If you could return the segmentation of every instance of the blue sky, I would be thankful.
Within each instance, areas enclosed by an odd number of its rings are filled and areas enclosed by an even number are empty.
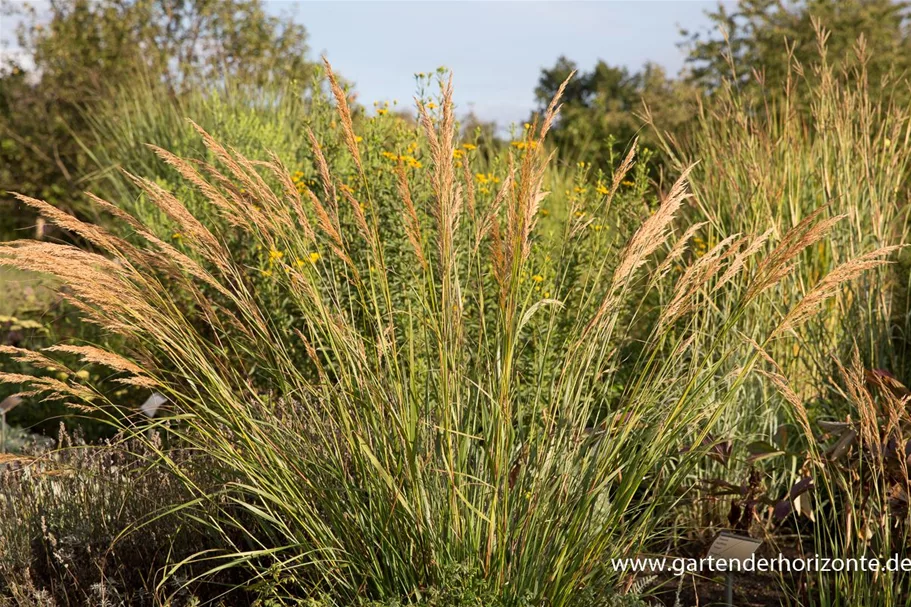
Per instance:
[[[354,82],[361,102],[370,107],[373,101],[398,99],[400,103],[410,103],[415,91],[413,74],[445,65],[453,71],[457,103],[464,112],[470,107],[482,118],[497,121],[501,126],[525,119],[534,105],[533,91],[541,68],[551,66],[562,53],[577,62],[582,69],[588,69],[600,58],[610,63],[637,69],[650,59],[676,74],[683,66],[683,52],[678,48],[679,28],[702,29],[710,25],[704,11],[717,7],[718,1],[685,0],[617,1],[505,1],[501,2],[459,1],[392,2],[388,1],[276,1],[271,2],[272,10],[292,15],[308,28],[313,55],[326,54],[335,69]]]
[[[338,72],[354,82],[359,100],[371,109],[373,101],[395,99],[410,106],[415,90],[414,73],[432,71],[443,64],[454,72],[456,99],[461,115],[470,109],[483,119],[497,121],[501,127],[524,120],[534,105],[533,91],[542,68],[551,66],[562,53],[577,62],[582,70],[591,68],[598,59],[637,70],[647,61],[656,62],[675,74],[683,67],[683,53],[678,47],[680,27],[698,31],[710,25],[704,11],[717,7],[717,0],[511,1],[432,0],[412,1],[362,0],[264,0],[270,12],[292,18],[308,28],[313,57],[325,54]],[[0,38],[8,39],[15,24],[9,18],[0,24]],[[48,0],[36,0],[39,14],[47,10]]]

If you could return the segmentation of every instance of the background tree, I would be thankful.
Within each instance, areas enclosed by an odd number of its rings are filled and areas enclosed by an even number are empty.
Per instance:
[[[754,68],[761,72],[766,82],[782,82],[789,69],[788,43],[794,60],[806,66],[818,60],[818,41],[814,22],[820,23],[829,33],[827,44],[829,61],[836,67],[845,67],[855,63],[855,47],[859,36],[864,35],[866,67],[871,82],[878,83],[887,74],[901,75],[911,64],[911,39],[908,28],[909,2],[889,0],[739,0],[732,11],[720,3],[716,11],[707,13],[712,25],[702,32],[681,32],[687,39],[681,45],[688,50],[687,62],[691,70],[689,80],[709,90],[717,88],[723,80],[732,78],[742,85],[755,82],[751,73]]]
[[[91,162],[80,140],[86,133],[86,117],[93,105],[136,75],[161,80],[172,96],[195,87],[213,85],[226,79],[255,86],[274,79],[308,81],[313,66],[307,59],[306,31],[302,26],[266,13],[261,0],[52,0],[48,14],[40,15],[28,5],[14,0],[3,0],[3,15],[21,19],[16,42],[30,61],[7,62],[0,77],[0,192],[0,235],[10,236],[10,231],[33,224],[33,216],[14,203],[4,192],[11,190],[40,197],[73,211]]]
[[[588,162],[608,167],[611,154],[622,153],[637,135],[645,147],[656,147],[657,142],[652,132],[641,127],[646,106],[660,129],[674,131],[692,115],[693,88],[680,81],[668,78],[662,67],[648,62],[641,71],[632,73],[624,67],[613,67],[600,59],[590,72],[579,71],[577,65],[566,57],[560,57],[552,68],[542,71],[535,94],[540,110],[544,109],[563,81],[575,70],[577,75],[569,82],[563,98],[563,106],[553,133],[553,140],[558,147],[573,156],[568,161],[584,158]]]
[[[485,155],[489,158],[499,149],[504,145],[503,139],[499,136],[496,122],[484,120],[480,117],[472,110],[460,120],[460,124],[462,136],[465,141],[474,144],[478,146],[481,153]]]

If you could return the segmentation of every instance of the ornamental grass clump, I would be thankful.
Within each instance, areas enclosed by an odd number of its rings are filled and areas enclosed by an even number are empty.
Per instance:
[[[559,95],[508,158],[506,174],[491,197],[476,195],[470,157],[458,159],[451,81],[442,83],[440,105],[417,104],[423,135],[420,166],[398,165],[396,193],[376,192],[343,92],[329,72],[344,142],[358,177],[351,185],[338,181],[321,151],[319,133],[309,134],[319,187],[299,188],[279,159],[250,160],[199,130],[214,162],[189,161],[155,148],[224,219],[208,225],[188,211],[179,198],[147,177],[131,177],[183,237],[167,243],[112,203],[95,200],[130,232],[122,237],[62,215],[36,200],[19,197],[91,243],[96,253],[61,244],[22,241],[0,245],[0,264],[55,275],[86,319],[123,338],[130,348],[114,354],[78,347],[39,353],[9,350],[12,357],[60,366],[73,357],[109,368],[119,381],[167,395],[166,415],[145,423],[135,414],[131,431],[151,424],[165,431],[158,462],[183,481],[193,497],[178,508],[220,534],[230,549],[201,550],[192,560],[246,572],[250,587],[266,588],[276,602],[317,595],[346,604],[358,597],[418,601],[451,582],[451,571],[465,571],[508,603],[567,605],[587,592],[616,583],[619,574],[606,567],[609,557],[631,556],[659,533],[658,516],[681,499],[681,482],[711,443],[707,433],[763,359],[760,351],[782,323],[800,323],[806,314],[782,310],[738,337],[742,319],[763,303],[805,248],[822,239],[834,220],[821,210],[775,240],[765,231],[724,239],[699,257],[688,249],[694,230],[675,221],[688,195],[685,172],[622,249],[608,249],[583,268],[567,269],[584,231],[573,229],[579,218],[568,212],[561,238],[543,238],[537,229],[551,155],[544,140],[559,112]],[[20,375],[0,377],[32,392],[104,411],[110,401],[89,383],[37,381]],[[167,446],[206,453],[217,490],[203,489],[184,471]],[[224,242],[240,240],[268,252],[268,272],[241,264]],[[727,290],[738,303],[721,323],[703,325],[712,290]],[[608,183],[604,213],[636,159],[633,149]],[[545,297],[535,268],[547,258],[557,276]],[[757,345],[731,372],[727,359],[745,343]],[[402,219],[380,230],[379,216],[392,210]],[[864,267],[885,262],[886,249],[864,258]],[[706,330],[719,337],[714,345],[693,338]],[[284,301],[280,314],[265,302]],[[835,276],[851,278],[855,265]]]
[[[873,485],[851,494],[828,467],[805,468],[807,451],[812,453],[820,435],[818,421],[858,419],[856,399],[846,389],[843,368],[858,352],[861,367],[886,371],[907,384],[909,368],[908,249],[892,257],[899,262],[888,266],[864,256],[909,243],[908,185],[911,174],[911,112],[902,99],[907,83],[893,75],[867,73],[871,57],[863,37],[845,54],[833,57],[827,48],[828,32],[816,23],[818,57],[804,65],[796,60],[789,45],[781,49],[787,70],[780,79],[764,79],[759,69],[748,87],[733,79],[723,83],[701,107],[685,138],[664,140],[665,151],[679,171],[698,161],[691,173],[693,200],[683,212],[686,221],[705,224],[697,237],[705,248],[730,236],[768,230],[774,241],[825,206],[825,214],[811,220],[842,218],[795,258],[800,261],[774,287],[775,296],[765,299],[738,328],[750,337],[765,331],[769,317],[781,317],[783,309],[792,308],[764,348],[770,360],[762,380],[746,382],[739,397],[741,406],[727,410],[713,432],[725,440],[732,457],[716,464],[706,463],[704,477],[736,484],[753,475],[761,479],[774,503],[788,495],[794,485],[811,476],[818,487],[834,493],[838,498],[813,504],[816,550],[828,556],[852,556],[856,536],[840,546],[826,537],[840,537],[852,523],[841,518],[846,511],[855,522],[877,510]],[[806,586],[811,589],[798,602],[808,604],[818,588],[837,588],[828,595],[848,604],[868,604],[883,587],[848,573],[843,579],[821,572]],[[731,497],[695,502],[695,514],[680,527],[716,529],[725,524],[732,509]],[[780,521],[769,509],[760,509],[750,528],[758,535],[787,537],[793,526],[806,531],[807,519]],[[712,294],[711,311],[721,319],[741,304],[734,288]],[[714,345],[719,337],[710,330],[695,339]],[[740,357],[730,357],[727,369],[739,368]],[[892,544],[882,543],[884,552],[899,546],[892,533]],[[845,474],[864,477],[863,466]]]

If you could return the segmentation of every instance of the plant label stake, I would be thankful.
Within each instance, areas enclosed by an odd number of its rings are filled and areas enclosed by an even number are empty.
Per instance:
[[[741,569],[745,561],[749,560],[761,544],[759,540],[722,531],[710,547],[707,556],[719,560],[727,561],[726,574],[725,604],[729,607],[733,607],[733,562],[738,562]]]
[[[139,409],[148,417],[153,418],[158,410],[168,399],[159,393],[153,392]]]
[[[6,453],[7,449],[7,437],[6,414],[17,406],[22,403],[22,398],[16,395],[11,395],[0,402],[0,452]]]

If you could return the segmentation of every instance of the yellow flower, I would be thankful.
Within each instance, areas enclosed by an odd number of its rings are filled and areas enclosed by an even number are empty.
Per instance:
[[[432,110],[436,108],[437,107],[435,103],[434,102],[430,102],[426,105],[427,109]]]
[[[529,130],[531,128],[531,124],[526,122],[523,126],[525,130]]]
[[[466,143],[462,145],[463,148],[468,151],[472,151],[477,149],[477,146],[473,144],[467,143]]]
[[[605,195],[609,193],[609,189],[605,187],[602,183],[599,182],[596,187],[595,189],[598,194]]]
[[[180,232],[176,232],[172,235],[172,239],[176,240],[180,240],[182,238],[182,234]]]
[[[537,147],[538,143],[535,141],[526,141],[515,141],[511,142],[511,146],[512,146],[520,150],[533,149]]]
[[[453,156],[455,159],[459,159],[463,157],[464,153],[463,151],[459,149],[455,149],[454,151],[453,149]]]
[[[272,276],[272,271],[268,269],[264,269],[266,270],[261,270],[261,274],[266,277],[268,277]]]
[[[636,185],[635,184],[633,181],[626,180],[621,182],[624,186],[632,187]]]
[[[583,194],[587,191],[585,190],[587,189],[576,186],[574,189],[574,192],[578,194]]]
[[[310,263],[314,264],[319,260],[321,256],[318,252],[314,252],[310,253],[308,260],[309,259]]]
[[[84,370],[80,370],[75,374],[77,378],[81,380],[85,380],[89,379],[90,375],[88,371]]]
[[[573,215],[577,218],[581,218],[585,216],[585,213],[582,211],[576,211]]]
[[[363,141],[363,138],[360,136],[356,136],[355,139],[355,141],[359,143]]]
[[[388,112],[388,110],[384,108],[381,108],[377,110],[377,114],[381,116],[387,114]]]
[[[280,251],[273,249],[269,251],[269,262],[272,263],[282,258],[284,254]]]
[[[532,276],[532,280],[535,282],[539,283],[543,282],[544,278],[541,274],[536,274]]]

